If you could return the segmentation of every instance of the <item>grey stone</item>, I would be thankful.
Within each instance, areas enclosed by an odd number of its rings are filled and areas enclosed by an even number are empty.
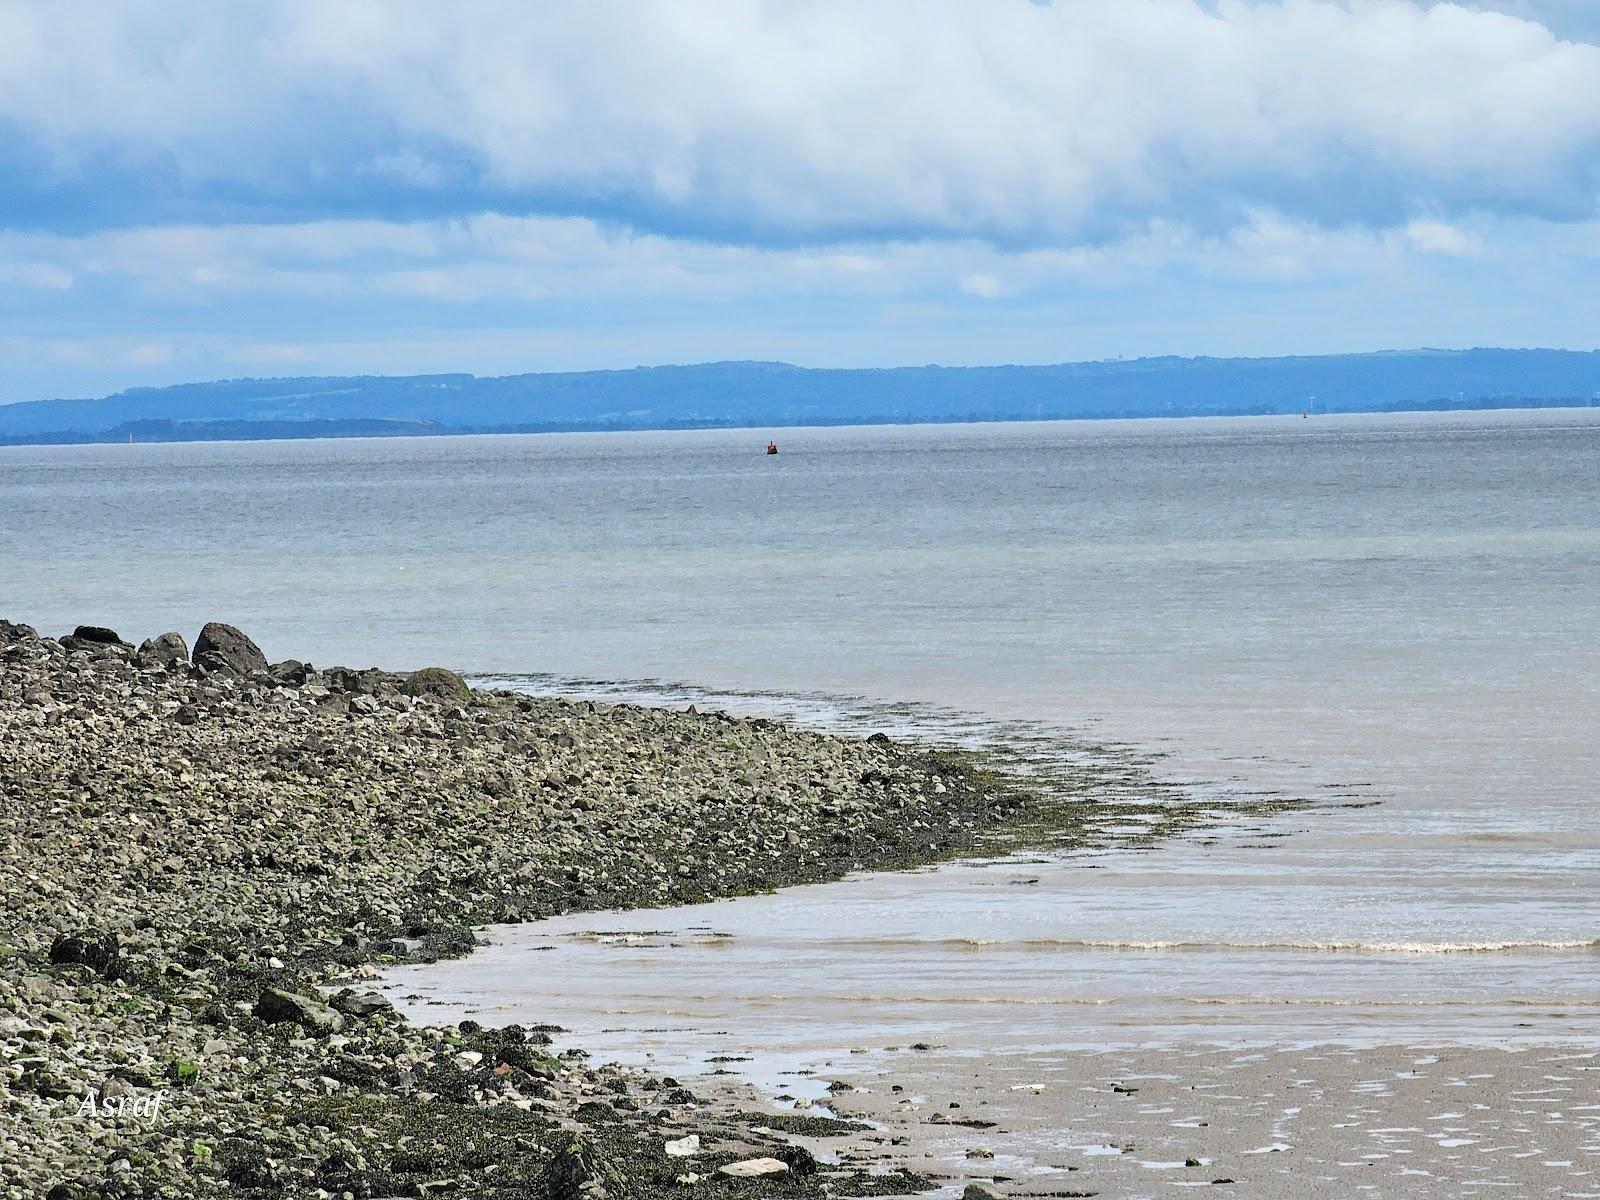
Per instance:
[[[23,624],[0,620],[0,646],[9,645],[26,641],[33,641],[38,639],[37,631],[33,627]]]
[[[331,1007],[340,1012],[353,1017],[364,1018],[392,1010],[392,1003],[380,993],[372,992],[358,994],[351,989],[346,988],[335,994],[330,1001]]]
[[[736,1161],[718,1167],[718,1174],[733,1178],[756,1178],[769,1175],[786,1174],[790,1169],[788,1164],[780,1159],[769,1157],[762,1157]]]
[[[137,653],[139,663],[146,667],[162,667],[189,662],[189,648],[183,636],[176,632],[166,632],[154,638],[146,639],[140,646]]]

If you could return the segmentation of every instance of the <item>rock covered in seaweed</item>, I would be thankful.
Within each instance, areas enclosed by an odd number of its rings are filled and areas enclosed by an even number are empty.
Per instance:
[[[412,673],[401,684],[402,693],[414,697],[431,697],[448,700],[467,701],[470,697],[470,690],[459,674],[441,667],[427,667]]]

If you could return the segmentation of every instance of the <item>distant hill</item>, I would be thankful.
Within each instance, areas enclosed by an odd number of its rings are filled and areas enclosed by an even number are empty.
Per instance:
[[[1169,357],[1035,366],[814,369],[762,361],[479,378],[469,375],[318,377],[231,380],[129,390],[99,399],[61,399],[0,405],[0,442],[187,440],[532,431],[1096,418],[1367,411],[1597,404],[1600,400],[1600,352],[1479,349],[1251,359]]]

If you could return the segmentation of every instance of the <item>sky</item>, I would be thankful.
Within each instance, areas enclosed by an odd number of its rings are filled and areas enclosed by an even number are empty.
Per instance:
[[[0,1],[0,401],[103,394],[129,386],[245,376],[566,370],[729,359],[779,359],[813,366],[1054,362],[1161,354],[1272,355],[1433,346],[1600,347],[1600,0],[1504,0],[1475,4],[1405,0],[692,0],[589,0],[585,4],[406,0]]]

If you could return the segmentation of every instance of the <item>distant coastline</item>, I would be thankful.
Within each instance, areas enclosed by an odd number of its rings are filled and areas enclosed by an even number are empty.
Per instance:
[[[592,423],[561,422],[460,429],[428,422],[364,420],[169,422],[129,422],[104,431],[84,433],[66,431],[33,435],[0,436],[0,447],[137,443],[172,444],[211,442],[428,437],[566,433],[736,429],[835,428],[865,426],[951,424],[1001,424],[1037,421],[1146,420],[1293,415],[1279,410],[1261,409],[1224,412],[1181,412],[1157,414],[1116,412],[1072,414],[924,417],[881,415],[805,420],[755,417],[666,423],[624,422]],[[1469,412],[1544,409],[1600,408],[1600,401],[1569,398],[1524,398],[1520,397],[1394,405],[1381,408],[1318,410],[1318,416],[1415,412]]]
[[[481,378],[470,375],[319,377],[232,380],[132,389],[102,398],[29,401],[0,405],[0,445],[269,440],[315,438],[1003,422],[1023,421],[1592,407],[1600,405],[1600,351],[1473,349],[1251,359],[1155,358],[1037,366],[845,368],[804,368],[782,363],[733,362]]]

